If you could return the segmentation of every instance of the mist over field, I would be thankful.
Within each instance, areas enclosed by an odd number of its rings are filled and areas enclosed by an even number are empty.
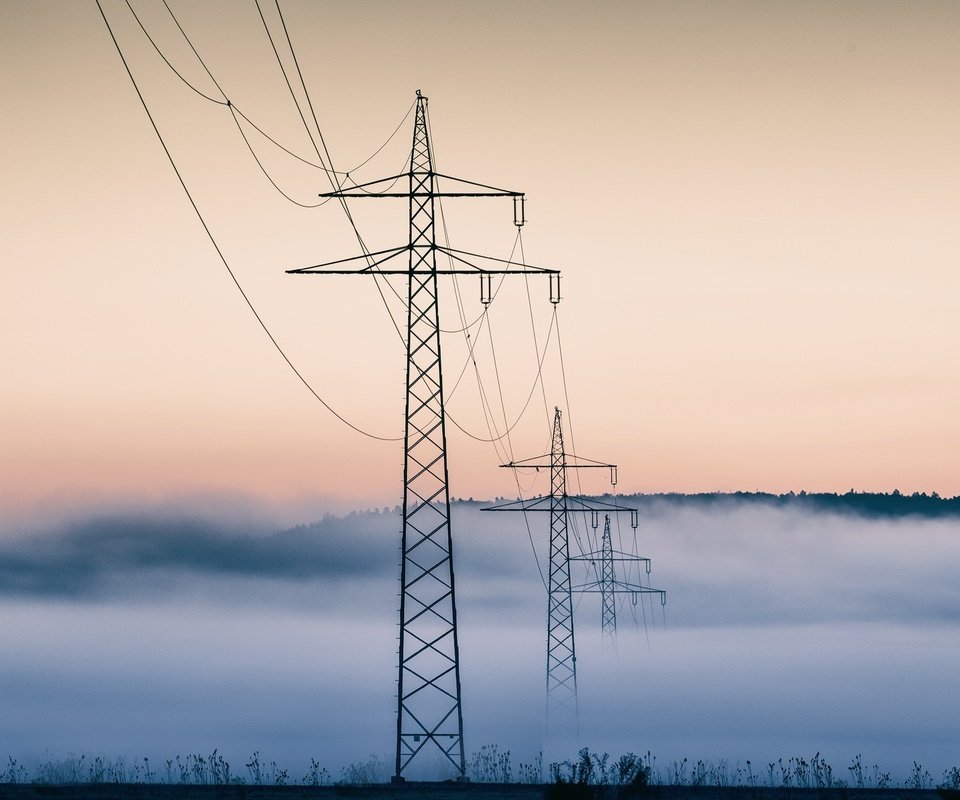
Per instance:
[[[292,528],[270,527],[266,510],[258,516],[128,505],[118,510],[56,516],[27,530],[17,521],[0,529],[0,752],[27,763],[47,755],[149,756],[153,761],[219,748],[238,773],[254,750],[299,774],[313,756],[336,776],[343,764],[390,753],[393,745],[399,514],[394,509],[351,513]],[[782,756],[823,754],[841,779],[857,753],[903,780],[917,760],[938,780],[944,769],[960,764],[960,689],[956,666],[960,657],[960,517],[945,500],[925,510],[902,502],[880,508],[721,495],[715,498],[639,497],[638,552],[653,559],[652,585],[668,592],[667,608],[626,602],[620,609],[618,652],[601,654],[599,598],[582,597],[576,615],[583,744],[615,754],[652,751],[660,765],[687,757],[764,765]],[[542,748],[546,599],[522,515],[480,512],[478,503],[457,502],[453,510],[467,754],[490,742],[512,751],[514,766]],[[533,545],[542,564],[546,550],[546,514],[530,514]],[[629,550],[634,536],[626,518],[614,534]],[[586,543],[589,533],[580,518],[576,531]]]

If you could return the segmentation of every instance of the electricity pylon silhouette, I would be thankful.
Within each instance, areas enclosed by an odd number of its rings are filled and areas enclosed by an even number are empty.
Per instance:
[[[609,469],[612,483],[616,484],[616,465],[579,457],[565,450],[560,409],[556,407],[550,454],[514,461],[501,466],[513,469],[550,469],[550,495],[491,506],[484,511],[549,511],[550,525],[549,557],[546,686],[546,733],[548,742],[579,738],[579,717],[574,626],[573,592],[581,590],[571,582],[570,562],[579,559],[571,557],[568,530],[568,520],[572,512],[599,512],[618,513],[632,510],[567,493],[567,470],[596,468]]]
[[[617,624],[616,615],[616,599],[614,591],[615,574],[610,526],[610,515],[606,514],[604,520],[604,528],[602,536],[601,549],[600,587],[601,591],[601,621],[602,641],[609,644],[615,641]]]
[[[465,760],[452,536],[451,528],[437,275],[479,275],[483,304],[492,302],[491,275],[536,273],[550,276],[551,302],[559,302],[559,271],[514,264],[506,261],[438,245],[436,239],[435,216],[437,199],[460,197],[511,197],[514,201],[514,224],[523,225],[524,194],[435,173],[427,117],[427,100],[418,89],[409,172],[325,193],[320,197],[349,198],[407,198],[409,215],[409,242],[398,247],[287,271],[297,275],[404,275],[407,285],[406,383],[399,626],[395,782],[404,782],[418,756],[422,772],[436,765],[425,754],[440,755],[463,779]],[[437,253],[447,256],[449,268],[437,269]],[[407,178],[406,191],[394,191],[395,182]],[[350,270],[343,265],[363,260],[366,266]],[[477,260],[508,266],[478,266]],[[405,255],[405,267],[392,266]]]
[[[594,566],[597,579],[572,586],[572,591],[579,593],[599,593],[601,597],[601,618],[602,646],[611,648],[616,644],[617,628],[616,598],[618,594],[630,594],[635,605],[640,596],[657,594],[663,606],[667,600],[665,591],[644,585],[638,571],[638,580],[634,582],[628,579],[632,573],[632,565],[644,565],[646,574],[651,573],[651,562],[649,558],[613,549],[609,512],[605,517],[599,553],[587,553],[571,558],[571,561],[589,562]],[[620,507],[616,510],[630,511],[632,528],[636,531],[638,524],[638,514],[635,509]],[[627,576],[617,579],[615,563],[623,564]],[[597,512],[593,512],[592,524],[595,531],[597,527]],[[595,570],[599,560],[599,571]]]

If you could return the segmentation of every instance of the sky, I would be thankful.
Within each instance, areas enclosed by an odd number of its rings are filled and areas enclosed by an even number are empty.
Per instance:
[[[385,142],[421,90],[428,96],[438,170],[528,193],[523,248],[528,262],[564,270],[556,339],[545,285],[510,278],[476,334],[477,372],[502,429],[497,371],[508,421],[515,422],[537,378],[537,347],[544,353],[543,379],[510,439],[516,457],[544,452],[553,406],[562,406],[581,454],[620,464],[621,488],[630,491],[828,490],[960,492],[952,456],[960,442],[952,412],[960,396],[960,377],[950,357],[960,238],[953,223],[959,210],[958,9],[954,3],[412,3],[287,2],[282,6],[325,141],[339,170],[351,170]],[[3,507],[10,513],[67,502],[252,495],[286,509],[303,502],[315,510],[397,502],[401,445],[358,436],[320,406],[281,359],[241,298],[176,180],[94,4],[4,1],[0,7],[0,88],[3,104],[2,190]],[[289,357],[326,401],[361,428],[388,438],[402,431],[404,350],[374,285],[365,279],[288,276],[283,270],[358,254],[353,232],[335,204],[305,210],[287,201],[264,179],[227,110],[192,91],[162,62],[122,1],[105,0],[104,9],[185,182],[242,286]],[[170,3],[178,20],[235,106],[303,159],[312,151],[253,3]],[[451,245],[507,258],[516,240],[509,200],[460,200],[445,204]],[[450,428],[451,489],[456,496],[506,495],[513,479],[497,466],[507,454]],[[201,91],[220,97],[159,2],[132,3],[168,60]],[[246,126],[252,146],[281,188],[304,204],[330,186],[321,172],[283,153]],[[402,244],[406,235],[403,202],[354,201],[359,229],[372,248]],[[451,417],[474,436],[489,437],[473,366],[447,401]],[[395,137],[355,178],[397,174],[408,152],[410,117]],[[462,332],[444,338],[448,388],[468,361]],[[463,279],[458,287],[468,321],[481,315],[478,287]],[[444,283],[443,327],[461,328],[454,287]],[[283,36],[273,3],[263,13],[276,36]],[[385,288],[398,320],[403,309]]]
[[[553,406],[561,407],[572,451],[618,465],[621,492],[902,490],[958,495],[960,376],[953,357],[960,212],[960,5],[946,2],[410,2],[280,2],[332,162],[358,181],[400,173],[408,154],[415,90],[427,94],[437,170],[527,193],[522,249],[528,263],[563,269],[563,299],[555,313],[542,280],[506,279],[485,318],[473,281],[441,284],[451,492],[456,497],[515,496],[519,485],[499,463],[547,451]],[[192,209],[92,1],[0,0],[0,367],[0,584],[3,705],[0,756],[127,748],[161,756],[222,746],[241,760],[259,746],[298,763],[322,749],[332,763],[390,750],[395,515],[349,517],[354,509],[394,507],[401,499],[401,444],[368,438],[343,425],[309,393],[259,326]],[[899,770],[915,756],[939,770],[953,765],[943,743],[957,740],[950,665],[957,663],[950,522],[885,521],[732,508],[710,515],[666,505],[645,521],[655,577],[671,596],[666,630],[626,639],[619,662],[600,664],[584,629],[584,722],[599,748],[645,750],[655,730],[658,758],[756,758],[822,751],[841,764],[858,753]],[[355,235],[335,203],[307,209],[287,201],[266,179],[227,108],[200,95],[222,98],[159,0],[130,0],[156,44],[195,92],[164,64],[122,0],[103,0],[103,8],[163,139],[221,253],[273,336],[312,387],[355,426],[388,439],[403,432],[404,346],[390,319],[402,320],[403,305],[364,278],[289,276],[283,270],[358,255]],[[491,741],[532,752],[542,684],[542,599],[525,532],[465,519],[462,604],[468,747]],[[230,103],[303,160],[312,148],[253,2],[168,2]],[[508,259],[518,243],[509,200],[450,200],[443,209],[451,246]],[[285,153],[240,123],[265,171],[294,200],[309,205],[330,185],[321,171]],[[405,243],[405,206],[360,199],[350,209],[372,250]],[[329,514],[331,547],[294,534],[277,554],[275,532]],[[340,525],[388,542],[358,551]],[[606,716],[614,704],[643,729],[624,732]],[[276,5],[262,1],[267,27],[282,37]],[[511,439],[487,444],[489,415]],[[330,731],[347,720],[354,727],[339,747]],[[503,687],[505,653],[517,682]],[[318,644],[348,658],[316,658]],[[609,489],[593,475],[584,491]],[[288,76],[296,69],[277,38]]]

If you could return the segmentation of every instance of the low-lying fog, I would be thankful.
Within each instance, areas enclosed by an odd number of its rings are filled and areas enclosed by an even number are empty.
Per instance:
[[[399,518],[395,511],[357,513],[278,533],[209,514],[202,518],[156,508],[139,512],[128,508],[59,521],[28,533],[8,526],[0,541],[0,759],[10,755],[29,765],[44,756],[150,756],[152,761],[219,749],[239,774],[254,750],[298,774],[313,756],[337,777],[341,765],[393,752]],[[840,778],[857,753],[904,781],[916,760],[938,780],[946,768],[960,765],[960,518],[864,517],[729,500],[708,504],[645,500],[637,533],[640,553],[653,558],[652,584],[668,592],[666,609],[623,600],[616,653],[601,652],[599,598],[580,598],[576,617],[583,744],[614,754],[652,751],[660,766],[687,757],[766,765],[780,757],[824,755]],[[514,767],[542,748],[546,599],[522,515],[481,513],[477,504],[457,503],[453,515],[467,754],[489,743],[512,751]],[[546,514],[531,514],[532,539],[542,563],[546,549]],[[618,533],[628,547],[633,538],[627,517]]]

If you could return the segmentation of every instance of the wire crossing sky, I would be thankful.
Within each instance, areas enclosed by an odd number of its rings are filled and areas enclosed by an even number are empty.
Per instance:
[[[284,352],[325,400],[362,430],[396,436],[402,422],[402,347],[394,324],[405,312],[395,284],[306,286],[283,270],[379,249],[396,240],[403,209],[374,209],[361,201],[313,206],[324,191],[407,169],[410,96],[419,87],[429,96],[439,170],[525,190],[527,222],[520,255],[509,204],[443,210],[450,247],[563,268],[563,299],[557,316],[537,284],[507,281],[486,316],[470,282],[443,286],[450,313],[466,330],[444,338],[451,386],[466,369],[448,412],[477,439],[497,439],[510,426],[515,452],[541,451],[548,438],[548,407],[568,405],[576,442],[617,462],[624,491],[800,490],[960,491],[951,455],[960,443],[955,417],[960,378],[951,358],[960,243],[954,222],[960,205],[958,8],[952,3],[727,4],[413,4],[403,14],[382,3],[188,3],[103,0],[103,7],[153,118],[222,255]],[[3,139],[3,498],[6,509],[71,499],[239,492],[282,503],[312,496],[321,504],[395,503],[399,447],[358,437],[322,409],[278,357],[231,286],[156,140],[94,3],[10,2],[0,7],[0,86],[7,122]],[[515,495],[514,479],[495,468],[509,454],[452,429],[451,489],[461,496]],[[430,42],[429,55],[414,61],[401,43],[417,29]]]

